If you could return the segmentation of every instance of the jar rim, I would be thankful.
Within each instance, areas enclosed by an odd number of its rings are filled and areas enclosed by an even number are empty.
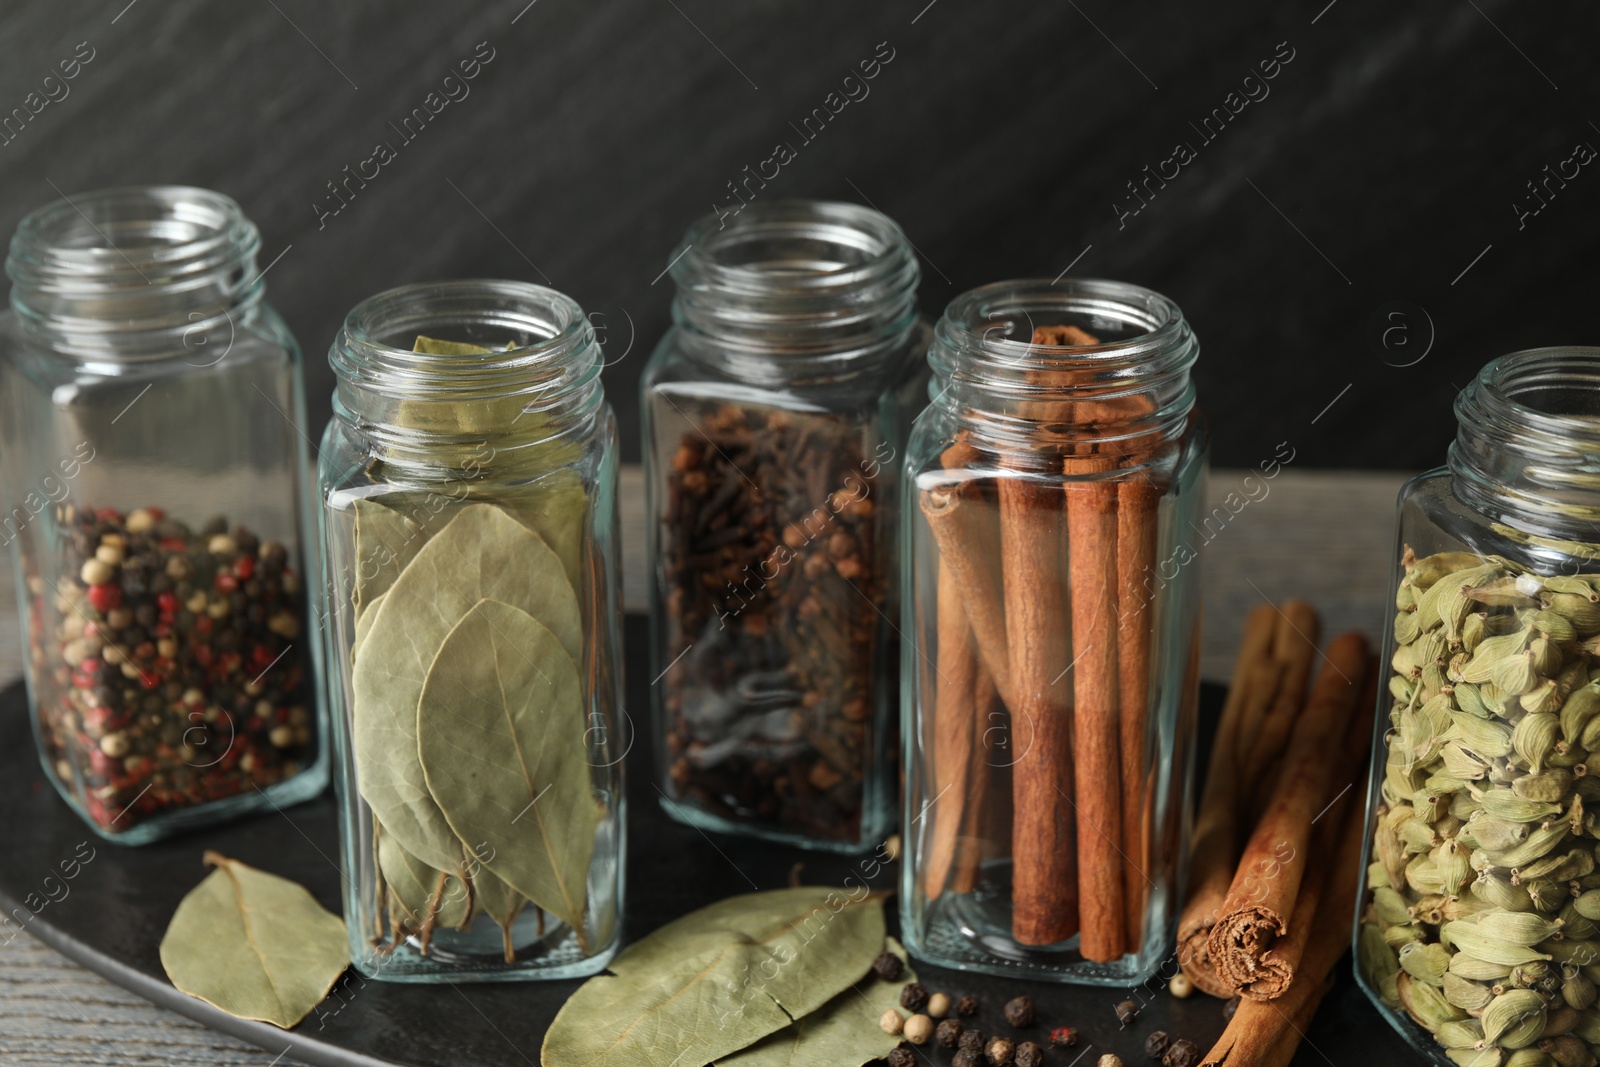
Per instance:
[[[1481,405],[1502,417],[1521,421],[1529,430],[1558,434],[1570,441],[1574,436],[1590,439],[1594,447],[1600,447],[1600,346],[1545,346],[1519,350],[1491,360],[1478,374],[1471,389],[1465,390],[1456,398],[1455,409],[1458,419],[1469,417],[1474,405]],[[1573,384],[1578,377],[1589,379],[1596,392],[1596,407],[1593,413],[1548,411],[1522,399],[1527,393]]]

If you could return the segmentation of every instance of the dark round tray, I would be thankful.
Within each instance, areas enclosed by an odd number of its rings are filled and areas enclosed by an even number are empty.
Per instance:
[[[91,832],[46,783],[38,763],[21,684],[0,692],[0,905],[11,923],[0,925],[0,945],[23,929],[74,960],[155,1003],[293,1060],[327,1067],[536,1065],[545,1030],[578,981],[413,985],[361,980],[352,970],[328,1001],[293,1031],[235,1018],[172,988],[157,956],[160,939],[179,900],[207,874],[201,854],[211,848],[303,884],[329,909],[340,911],[338,830],[331,793],[296,807],[136,848],[106,843]],[[786,886],[797,862],[805,883],[838,884],[857,869],[857,860],[730,838],[712,838],[668,819],[661,811],[648,758],[648,674],[638,667],[630,672],[627,703],[637,735],[630,758],[626,933],[635,938],[680,915],[738,892]],[[1131,1067],[1144,1063],[1143,1037],[1156,1028],[1195,1041],[1204,1053],[1223,1029],[1221,1002],[1199,995],[1177,1001],[1155,980],[1133,989],[1058,986],[965,974],[918,963],[919,976],[930,989],[976,994],[984,1006],[977,1025],[992,1027],[1005,1000],[1025,991],[1037,1000],[1041,1044],[1047,1026],[1079,1027],[1084,1037],[1074,1049],[1048,1052],[1048,1063],[1093,1067],[1100,1054],[1115,1052]],[[1419,1058],[1374,1012],[1350,978],[1347,963],[1297,1053],[1296,1064],[1400,1064]],[[643,663],[645,620],[629,616],[625,633],[632,663]],[[60,863],[73,859],[83,841],[96,851],[71,882],[59,881]],[[1146,1003],[1134,1027],[1120,1028],[1112,1006],[1125,998]],[[1204,729],[1214,722],[1223,692],[1208,685],[1204,693]],[[920,1057],[931,1067],[948,1063],[950,1053],[929,1048]],[[896,871],[887,869],[873,884],[892,889]],[[23,904],[30,896],[47,902],[35,915]]]

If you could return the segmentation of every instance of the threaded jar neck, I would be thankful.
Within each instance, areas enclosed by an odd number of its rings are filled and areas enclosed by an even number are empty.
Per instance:
[[[1455,495],[1470,508],[1524,532],[1548,537],[1600,544],[1600,347],[1552,347],[1516,352],[1491,361],[1454,401],[1459,430],[1447,457]]]
[[[781,201],[747,206],[732,218],[710,214],[693,225],[675,251],[669,268],[677,287],[672,313],[686,352],[738,379],[763,384],[835,380],[878,372],[896,359],[917,323],[916,290],[921,275],[913,249],[897,225],[883,214],[854,204],[812,201]]]
[[[345,426],[391,464],[413,463],[421,467],[454,466],[461,455],[483,457],[485,444],[503,461],[513,461],[517,450],[565,436],[585,435],[604,399],[600,378],[604,357],[592,326],[575,300],[555,290],[525,282],[494,280],[458,280],[408,285],[382,292],[361,302],[350,312],[330,349],[329,360],[336,377],[333,411]],[[488,353],[439,354],[413,351],[418,336],[490,349]]]
[[[928,359],[933,371],[929,397],[959,424],[999,446],[1038,441],[1042,432],[1063,445],[1078,440],[1123,442],[1127,451],[1180,435],[1196,402],[1190,372],[1198,356],[1198,341],[1175,303],[1155,292],[1127,283],[1092,279],[1032,280],[996,282],[964,293],[949,304],[937,326]],[[1074,326],[1098,343],[1033,343],[1035,328]]]
[[[12,282],[11,305],[22,327],[44,346],[68,355],[121,362],[180,357],[202,350],[213,331],[227,332],[262,299],[265,284],[255,266],[260,244],[259,232],[231,198],[204,189],[176,186],[150,186],[102,190],[57,200],[26,215],[11,242],[5,269]]]

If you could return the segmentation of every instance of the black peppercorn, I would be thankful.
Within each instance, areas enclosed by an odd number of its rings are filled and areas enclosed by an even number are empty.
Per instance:
[[[903,972],[903,965],[901,959],[888,951],[877,956],[872,963],[872,970],[879,978],[885,981],[893,981],[898,980]]]
[[[1200,1051],[1195,1043],[1187,1039],[1180,1038],[1171,1044],[1162,1058],[1163,1067],[1195,1067],[1200,1061]]]
[[[963,1035],[964,1027],[960,1020],[947,1018],[939,1023],[935,1033],[935,1039],[943,1048],[952,1049],[957,1047]]]
[[[919,982],[906,983],[901,992],[900,999],[901,1006],[914,1013],[922,1012],[926,1008],[929,998],[929,994],[926,988]]]
[[[1120,1022],[1125,1026],[1131,1025],[1137,1021],[1140,1011],[1139,1005],[1131,1000],[1124,1000],[1116,1005],[1114,1010]]]
[[[964,1017],[971,1017],[979,1011],[979,1002],[975,996],[968,994],[961,997],[957,1002],[955,1008],[957,1015]]]
[[[967,1049],[962,1049],[956,1052],[951,1062],[951,1067],[980,1067],[981,1061],[981,1056],[979,1052]]]
[[[915,1067],[917,1060],[915,1052],[908,1045],[902,1044],[891,1050],[886,1059],[888,1067]]]
[[[987,1039],[981,1030],[974,1029],[967,1029],[960,1035],[958,1043],[961,1049],[971,1051],[978,1054],[982,1054]]]
[[[1026,995],[1022,995],[1008,1001],[1004,1007],[1004,1016],[1008,1024],[1014,1027],[1019,1028],[1032,1025],[1035,1020],[1035,1006],[1032,998]]]
[[[1152,1058],[1161,1058],[1168,1048],[1170,1041],[1168,1034],[1162,1030],[1156,1030],[1149,1034],[1145,1040],[1144,1047],[1146,1055]]]
[[[1039,1045],[1033,1042],[1022,1042],[1016,1046],[1014,1060],[1015,1067],[1042,1067],[1044,1060],[1044,1049]]]

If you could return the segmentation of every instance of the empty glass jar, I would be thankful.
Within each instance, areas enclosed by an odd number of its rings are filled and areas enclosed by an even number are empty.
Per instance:
[[[913,250],[894,223],[875,211],[849,204],[796,201],[748,205],[732,221],[709,215],[691,228],[671,261],[674,324],[655,350],[641,384],[653,606],[652,695],[666,811],[699,826],[832,849],[859,849],[879,841],[892,823],[896,604],[894,562],[900,452],[911,417],[919,406],[927,332],[914,302],[919,273]]]
[[[257,229],[228,197],[198,188],[148,187],[86,193],[39,208],[24,219],[10,245],[11,311],[0,319],[0,445],[6,498],[0,532],[17,556],[32,715],[46,773],[72,807],[103,836],[134,844],[251,809],[285,805],[316,795],[326,782],[326,756],[308,676],[313,658],[305,626],[303,575],[308,571],[309,477],[298,346],[263,296]]]
[[[1370,838],[1356,945],[1360,983],[1385,1017],[1436,1063],[1592,1062],[1600,1048],[1595,982],[1600,979],[1600,845],[1600,506],[1600,348],[1566,347],[1517,352],[1489,363],[1455,401],[1458,430],[1444,466],[1411,479],[1401,491],[1391,589],[1394,610],[1386,634],[1392,674],[1380,703],[1369,806]]]
[[[326,625],[329,707],[335,713],[348,929],[355,966],[369,976],[405,982],[573,977],[599,971],[619,945],[624,836],[618,679],[619,619],[615,421],[600,384],[601,348],[577,303],[554,290],[519,282],[465,280],[407,286],[376,295],[352,309],[329,354],[337,382],[319,470],[327,569],[321,599]]]
[[[943,966],[1052,980],[1128,985],[1150,975],[1166,952],[1177,908],[1197,685],[1198,565],[1194,529],[1206,471],[1207,436],[1189,376],[1199,345],[1176,305],[1157,293],[1118,282],[1067,279],[995,283],[953,300],[935,329],[930,406],[918,419],[905,457],[904,549],[905,865],[900,897],[903,938],[914,955]]]

